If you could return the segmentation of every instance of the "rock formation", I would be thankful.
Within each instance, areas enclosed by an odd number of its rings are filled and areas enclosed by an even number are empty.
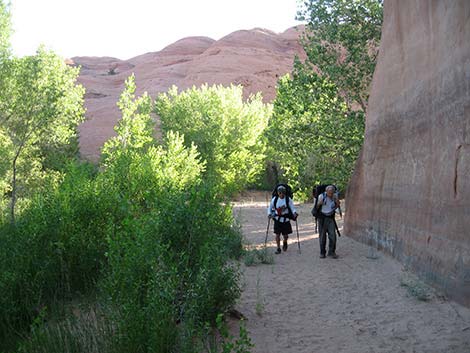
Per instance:
[[[387,0],[384,6],[384,20],[379,57],[373,80],[366,121],[365,143],[348,191],[348,211],[345,223],[345,234],[379,248],[392,255],[429,282],[443,289],[449,296],[470,307],[470,68],[470,0],[430,0],[398,1]]]
[[[95,161],[99,156],[100,149],[105,141],[115,133],[113,129],[120,116],[116,103],[124,87],[124,80],[134,72],[136,78],[137,94],[146,91],[153,97],[175,85],[181,90],[206,83],[228,85],[232,83],[244,86],[244,97],[262,91],[264,101],[269,102],[275,98],[277,78],[291,71],[295,54],[301,57],[305,55],[299,42],[300,33],[303,27],[289,29],[280,34],[263,29],[243,30],[234,32],[216,41],[206,37],[191,37],[182,39],[157,52],[148,53],[125,61],[107,57],[72,57],[73,64],[81,67],[79,81],[86,89],[85,101],[87,120],[79,127],[80,139],[80,150],[83,157]]]

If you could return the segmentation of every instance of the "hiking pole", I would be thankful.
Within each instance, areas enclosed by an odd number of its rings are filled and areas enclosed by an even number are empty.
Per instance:
[[[266,249],[268,235],[269,231],[269,227],[271,218],[269,216],[268,221],[268,222],[267,226],[265,239],[264,246]]]
[[[295,220],[296,224],[296,228],[298,243],[298,249],[300,255],[301,253],[300,242],[299,238],[298,223],[296,218]]]
[[[339,237],[341,237],[341,234],[339,230],[338,226],[336,222],[336,219],[332,219],[334,220],[335,227]]]

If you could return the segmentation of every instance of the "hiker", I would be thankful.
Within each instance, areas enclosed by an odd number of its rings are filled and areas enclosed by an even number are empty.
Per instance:
[[[318,199],[316,204],[319,211],[320,217],[318,217],[319,225],[320,258],[326,258],[326,235],[328,232],[328,252],[327,256],[335,259],[338,258],[336,251],[336,234],[335,215],[336,209],[340,207],[340,202],[335,192],[335,187],[329,184],[326,188],[324,193],[317,195]]]
[[[280,239],[280,235],[283,234],[283,245],[282,250],[286,251],[288,247],[288,237],[292,232],[292,227],[290,221],[290,219],[296,220],[298,215],[293,202],[292,198],[288,196],[286,186],[280,184],[276,189],[277,195],[273,196],[268,211],[268,217],[274,219],[274,230],[277,247],[275,254],[281,254]]]

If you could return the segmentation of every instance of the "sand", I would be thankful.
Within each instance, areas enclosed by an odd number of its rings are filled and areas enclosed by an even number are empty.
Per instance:
[[[274,264],[242,265],[242,279],[243,293],[236,307],[246,318],[245,323],[254,344],[253,353],[330,353],[345,352],[352,353],[385,352],[425,352],[434,353],[441,352],[470,353],[470,310],[446,299],[442,294],[423,284],[399,263],[387,255],[376,251],[343,235],[338,239],[337,252],[339,259],[320,259],[318,240],[310,210],[311,204],[297,205],[299,212],[298,226],[301,250],[299,255],[294,221],[293,225],[294,233],[290,239],[287,252],[274,256]],[[248,247],[263,246],[267,224],[266,210],[267,196],[259,193],[240,200],[234,204],[234,212],[240,223]],[[428,302],[420,300],[408,290],[404,283],[423,290],[429,298]],[[274,253],[275,245],[271,225],[268,240],[269,251]],[[338,225],[342,231],[342,220],[338,218]]]

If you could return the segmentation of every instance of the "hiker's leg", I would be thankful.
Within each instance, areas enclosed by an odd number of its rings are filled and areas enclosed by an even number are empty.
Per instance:
[[[292,227],[290,222],[287,222],[283,223],[283,232],[282,230],[283,238],[283,250],[286,251],[288,246],[288,238],[290,233],[291,235],[292,231]]]
[[[286,251],[288,247],[288,234],[284,234],[283,232],[283,248],[282,246],[283,251]]]
[[[328,239],[329,247],[328,254],[331,255],[335,254],[336,246],[336,232],[335,228],[334,219],[329,218],[328,221],[327,225]]]
[[[319,237],[320,249],[320,253],[321,255],[325,255],[326,253],[326,230],[324,226],[324,221],[326,220],[321,218],[319,220],[318,218],[319,232]]]
[[[275,236],[275,238],[278,250],[280,247],[280,233],[276,233]]]
[[[276,243],[277,247],[276,254],[278,254],[281,252],[280,243],[280,235],[282,231],[282,226],[280,222],[276,220],[274,220],[274,230]]]

